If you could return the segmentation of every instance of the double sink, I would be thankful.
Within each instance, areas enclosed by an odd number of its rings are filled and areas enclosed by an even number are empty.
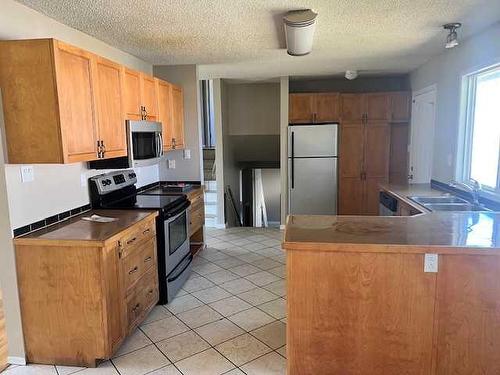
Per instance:
[[[413,196],[409,196],[408,198],[431,211],[491,211],[481,205],[473,204],[461,198],[454,196],[431,197]]]

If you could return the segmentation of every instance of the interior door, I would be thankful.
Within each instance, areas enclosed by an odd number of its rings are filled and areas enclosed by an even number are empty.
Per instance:
[[[434,89],[430,91],[414,96],[412,107],[412,116],[411,123],[409,183],[429,183],[432,177],[433,154],[435,121],[436,93]]]
[[[104,157],[109,158],[123,156],[127,156],[127,151],[125,121],[123,117],[122,104],[122,91],[121,66],[113,62],[97,56],[95,65],[96,67],[96,99],[98,110],[98,124],[99,134],[98,138],[103,141],[105,152]]]
[[[170,150],[172,147],[173,127],[172,118],[172,92],[171,85],[167,82],[161,80],[157,80],[158,94],[158,100],[159,120],[162,124],[163,149]]]
[[[298,124],[313,123],[313,106],[314,94],[306,93],[302,93],[298,94],[289,94],[289,124]]]
[[[337,158],[289,158],[289,213],[294,214],[335,215],[337,211]]]
[[[339,122],[340,118],[339,105],[340,107],[339,97],[340,97],[339,93],[319,93],[315,94],[314,103],[315,123]]]
[[[96,159],[97,141],[97,129],[95,103],[92,76],[92,63],[93,55],[87,52],[60,42],[56,42],[55,47],[56,74],[61,126],[62,135],[65,152],[65,162],[72,162],[87,161]]]

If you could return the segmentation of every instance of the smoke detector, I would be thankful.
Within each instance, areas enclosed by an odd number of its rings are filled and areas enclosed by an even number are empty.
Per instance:
[[[461,23],[450,23],[443,25],[444,29],[449,31],[449,34],[447,35],[445,47],[446,49],[450,49],[456,47],[458,44],[457,29],[461,27]]]
[[[287,12],[283,18],[287,49],[287,54],[294,56],[301,56],[309,54],[312,51],[313,39],[317,14],[309,8],[305,10],[295,10]]]
[[[356,70],[347,70],[345,73],[345,78],[349,80],[353,80],[357,78],[358,76],[358,71]]]

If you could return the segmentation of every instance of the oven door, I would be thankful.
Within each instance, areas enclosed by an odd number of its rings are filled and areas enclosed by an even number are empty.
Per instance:
[[[190,251],[189,234],[189,214],[186,208],[181,211],[181,212],[170,218],[166,219],[164,223],[165,239],[165,247],[166,275],[169,275],[174,268],[183,260]]]
[[[161,123],[145,121],[127,121],[128,143],[128,154],[131,167],[143,166],[157,164],[163,154],[163,143],[162,138]]]

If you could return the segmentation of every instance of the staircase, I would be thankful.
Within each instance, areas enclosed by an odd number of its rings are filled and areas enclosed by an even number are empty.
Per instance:
[[[203,163],[204,179],[206,188],[205,193],[205,226],[210,227],[216,227],[217,219],[217,188],[215,172],[215,149],[203,149]]]

